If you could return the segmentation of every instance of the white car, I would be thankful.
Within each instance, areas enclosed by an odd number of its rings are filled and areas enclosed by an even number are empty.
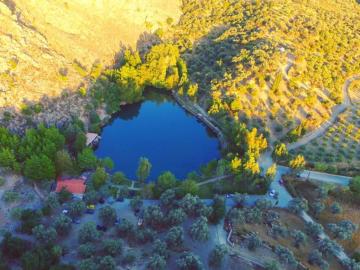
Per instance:
[[[275,197],[276,193],[276,192],[273,188],[271,191],[270,189],[269,196],[271,197]]]

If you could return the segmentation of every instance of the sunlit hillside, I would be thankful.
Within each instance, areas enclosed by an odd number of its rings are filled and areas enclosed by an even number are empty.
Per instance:
[[[145,31],[150,31],[166,23],[167,18],[172,18],[175,23],[180,15],[179,1],[149,0],[144,1],[140,0],[75,0],[70,1],[56,0],[52,1],[32,0],[0,0],[0,106],[21,106],[23,100],[37,100],[44,95],[52,97],[57,96],[65,89],[76,89],[84,76],[91,74],[96,75],[102,67],[111,64],[122,45],[130,45],[135,48],[140,35]]]
[[[345,81],[360,72],[360,6],[355,0],[321,1],[315,0],[303,1],[291,0],[269,1],[194,1],[187,1],[183,8],[184,15],[175,31],[174,39],[182,47],[188,64],[190,77],[199,84],[199,100],[212,114],[221,118],[226,115],[242,119],[255,119],[255,125],[265,127],[276,138],[282,137],[292,130],[288,136],[288,140],[294,140],[304,133],[329,117],[332,107],[344,100]]]

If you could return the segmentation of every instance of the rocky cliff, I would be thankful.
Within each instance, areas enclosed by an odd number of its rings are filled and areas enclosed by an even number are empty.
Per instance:
[[[56,97],[65,89],[76,89],[85,77],[103,67],[113,63],[115,55],[123,45],[135,47],[140,35],[146,31],[160,27],[169,17],[176,21],[180,15],[180,0],[70,0],[0,0],[0,107],[20,107],[25,100],[36,101],[44,96]]]

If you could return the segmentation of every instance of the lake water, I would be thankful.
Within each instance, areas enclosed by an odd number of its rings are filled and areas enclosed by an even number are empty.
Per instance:
[[[103,128],[101,136],[102,138],[95,152],[99,158],[108,157],[112,158],[115,164],[114,171],[123,171],[129,179],[136,179],[136,171],[140,157],[145,157],[149,159],[152,165],[152,168],[149,180],[155,180],[158,175],[167,170],[172,172],[178,178],[183,180],[190,171],[198,171],[200,166],[220,157],[219,142],[214,134],[194,117],[186,112],[166,94],[156,93],[147,94],[145,101],[135,104],[122,106],[121,111],[113,119],[113,121]]]

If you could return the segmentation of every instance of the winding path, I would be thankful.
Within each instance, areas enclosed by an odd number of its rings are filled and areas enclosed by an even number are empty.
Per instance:
[[[360,75],[353,75],[345,81],[343,88],[343,102],[340,104],[333,107],[331,117],[319,126],[319,128],[304,135],[302,138],[295,142],[287,145],[288,150],[292,150],[308,143],[312,140],[320,136],[332,125],[336,122],[338,116],[343,112],[349,107],[353,104],[352,103],[349,94],[349,88],[351,84],[354,80],[356,80],[360,79]]]

